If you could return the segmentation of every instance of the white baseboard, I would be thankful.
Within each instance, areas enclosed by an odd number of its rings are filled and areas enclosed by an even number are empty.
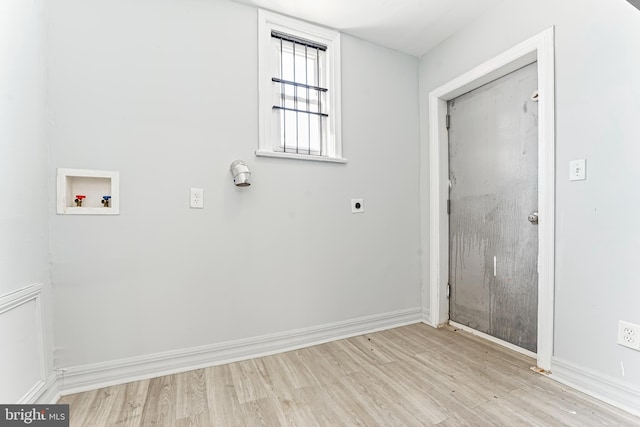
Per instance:
[[[575,389],[628,412],[636,416],[640,416],[640,388],[635,386],[601,374],[587,368],[581,367],[559,358],[554,357],[552,360],[552,368],[550,378]]]
[[[421,312],[421,322],[428,325],[431,325],[431,321],[430,312],[429,308],[425,307],[422,307]]]
[[[25,403],[48,404],[54,404],[60,399],[60,394],[58,388],[57,375],[53,372],[48,378],[46,382],[42,384],[40,389],[33,400],[29,402],[23,402]]]
[[[45,381],[40,381],[21,399],[16,403],[21,404],[30,404],[43,403],[41,404],[55,403],[59,398],[57,375],[55,373],[51,373]]]
[[[421,322],[422,318],[421,307],[376,315],[291,331],[197,347],[92,364],[59,369],[58,378],[58,387],[61,395],[65,395],[150,378],[274,354],[320,344],[363,334]]]

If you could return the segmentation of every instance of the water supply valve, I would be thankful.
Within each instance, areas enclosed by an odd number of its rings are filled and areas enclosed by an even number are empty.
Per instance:
[[[103,196],[101,202],[104,205],[102,206],[108,208],[110,204],[110,202],[111,196]]]
[[[74,197],[76,197],[74,201],[75,202],[77,207],[81,207],[82,205],[83,199],[87,198],[86,197],[85,195],[77,195]]]

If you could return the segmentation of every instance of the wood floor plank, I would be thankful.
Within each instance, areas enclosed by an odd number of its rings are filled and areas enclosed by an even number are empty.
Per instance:
[[[92,410],[92,406],[95,401],[95,397],[99,394],[99,389],[97,389],[75,395],[70,405],[70,412],[69,416],[70,420],[70,427],[81,427],[85,425],[85,421],[90,415]]]
[[[261,359],[255,360],[252,359],[239,362],[230,365],[230,369],[235,389],[240,403],[245,403],[269,397],[268,390],[262,380],[262,376],[259,370],[264,363]]]
[[[561,426],[561,425],[578,427],[586,425],[590,421],[595,421],[588,418],[576,407],[574,403],[564,401],[553,394],[536,387],[529,386],[525,386],[503,397],[505,405],[519,408],[522,413],[527,415],[528,419],[534,419],[546,426]]]
[[[251,426],[262,426],[267,427],[274,426],[291,425],[287,421],[287,419],[281,406],[277,403],[277,399],[273,398],[266,398],[264,399],[255,400],[242,404],[247,424]]]
[[[530,367],[534,362],[531,358],[453,328],[433,329],[421,323],[332,342],[285,353],[100,389],[63,397],[59,402],[70,404],[70,426],[158,426],[194,427],[207,426],[320,426],[474,426],[640,426],[640,419],[531,371]]]
[[[100,389],[96,395],[92,404],[90,413],[84,420],[83,426],[90,427],[107,425],[113,421],[113,414],[119,412],[120,409],[124,404],[126,389],[126,384],[122,384]]]
[[[151,379],[148,389],[148,396],[143,409],[141,420],[141,425],[146,426],[156,425],[159,426],[174,427],[177,421],[176,412],[177,398],[176,375],[170,375]]]
[[[292,400],[295,390],[295,382],[293,379],[293,372],[291,368],[280,355],[275,355],[262,358],[256,361],[262,382],[269,396],[274,399],[280,398],[284,401]]]
[[[191,415],[186,417],[177,419],[176,427],[211,427],[210,419],[208,413],[203,412],[198,414]]]
[[[399,361],[383,365],[370,372],[371,377],[368,382],[374,384],[378,387],[385,387],[392,390],[397,401],[397,404],[402,406],[412,413],[419,417],[418,419],[428,421],[429,425],[435,424],[444,420],[448,417],[448,412],[439,401],[435,399],[425,386],[428,380],[415,375],[415,371],[412,375],[402,370],[407,364],[403,361]]]
[[[305,421],[311,425],[316,425],[320,427],[327,426],[336,426],[347,425],[347,416],[341,405],[336,405],[333,401],[333,397],[331,394],[331,388],[324,385],[321,387],[307,387],[296,390],[295,405],[302,408],[300,416],[304,417],[298,425],[305,425]]]
[[[379,420],[375,413],[367,411],[370,402],[365,397],[358,393],[356,393],[342,381],[339,381],[334,383],[326,385],[327,393],[327,404],[335,407],[339,417],[344,423],[344,425],[349,425],[370,426],[381,425]]]
[[[333,382],[340,377],[352,374],[364,368],[361,361],[356,359],[351,351],[345,347],[346,340],[339,340],[334,342],[324,344],[310,348],[308,351],[313,357],[306,362],[312,365],[321,364],[327,369],[321,374],[326,377],[331,379],[329,382]]]
[[[315,385],[320,385],[329,384],[335,382],[340,377],[349,373],[342,364],[335,361],[334,356],[327,351],[326,344],[302,349],[298,351],[298,356],[301,362],[306,366],[310,367],[310,371]]]
[[[456,412],[469,408],[473,408],[488,401],[493,395],[490,390],[485,389],[475,384],[467,384],[466,378],[458,378],[446,371],[442,372],[429,370],[428,366],[417,359],[413,359],[395,364],[384,365],[378,368],[382,371],[393,369],[392,374],[396,381],[412,387],[412,392],[423,397],[425,406],[439,408],[447,417]]]
[[[288,367],[289,373],[289,380],[295,390],[321,384],[317,380],[317,379],[310,366],[304,363],[304,361],[300,356],[300,351],[297,350],[284,353],[280,355],[280,362]]]
[[[386,383],[382,381],[375,371],[372,372],[362,371],[343,378],[342,381],[347,387],[351,395],[357,395],[362,396],[362,406],[367,413],[374,415],[380,425],[416,426],[433,425],[431,421],[421,416],[421,412],[418,407],[413,405],[411,401],[400,394]]]
[[[115,424],[124,427],[133,427],[141,425],[141,419],[143,410],[148,394],[148,389],[150,380],[147,379],[125,384],[124,398],[119,411],[114,406],[114,414],[117,414]]]
[[[344,342],[346,348],[349,348],[349,354],[357,355],[359,357],[364,358],[366,364],[375,365],[392,362],[397,358],[390,355],[388,351],[382,347],[378,346],[375,339],[370,336],[364,335],[346,339]]]
[[[234,384],[231,368],[232,364],[226,365],[216,366],[205,369],[205,373],[207,386],[207,395],[210,424],[216,426],[233,426],[242,427],[247,426],[244,417],[244,413],[237,394]]]
[[[197,419],[202,413],[208,413],[208,409],[207,386],[204,368],[196,370],[182,373],[176,375],[176,394],[177,398],[176,407],[176,415],[177,419],[190,418]]]
[[[544,376],[540,376],[529,385],[531,391],[520,398],[527,402],[527,407],[536,408],[536,413],[544,411],[552,414],[567,425],[585,425],[589,422],[599,425],[611,425],[608,417],[613,416],[620,421],[622,425],[631,425],[640,426],[640,419],[628,413],[564,385]],[[521,397],[514,391],[513,396]],[[573,420],[579,420],[575,424]]]

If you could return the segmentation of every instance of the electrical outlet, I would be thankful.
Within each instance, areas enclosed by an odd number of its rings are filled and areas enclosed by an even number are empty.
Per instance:
[[[190,205],[191,208],[200,208],[200,209],[204,208],[204,198],[203,189],[199,188],[191,188],[191,192]]]
[[[352,214],[353,213],[360,213],[364,212],[364,208],[363,199],[351,199]]]
[[[619,321],[618,338],[618,343],[619,345],[634,349],[640,351],[640,325],[636,325],[628,322],[623,321]]]

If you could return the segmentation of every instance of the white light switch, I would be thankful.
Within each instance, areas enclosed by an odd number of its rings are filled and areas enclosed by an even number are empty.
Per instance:
[[[586,159],[581,159],[577,160],[570,161],[570,168],[569,181],[583,180],[587,179],[586,178]]]

